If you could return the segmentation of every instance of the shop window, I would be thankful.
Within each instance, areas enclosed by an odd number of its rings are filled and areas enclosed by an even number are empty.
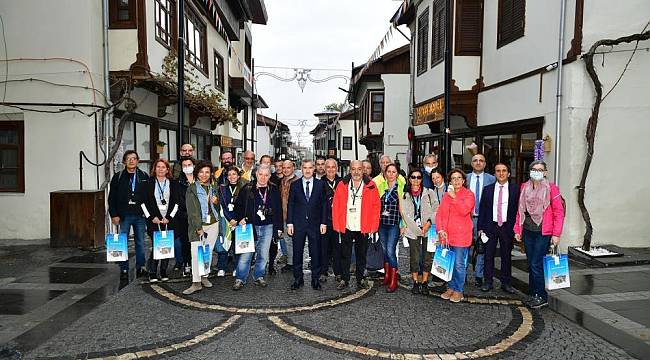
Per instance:
[[[0,121],[0,192],[13,192],[24,193],[24,127],[22,121]]]

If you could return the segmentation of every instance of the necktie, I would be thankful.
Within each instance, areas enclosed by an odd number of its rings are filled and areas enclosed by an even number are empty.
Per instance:
[[[475,192],[475,205],[474,214],[478,214],[479,210],[480,194],[480,188],[481,190],[480,183],[480,179],[479,175],[476,175]]]
[[[498,198],[497,211],[497,220],[498,226],[502,226],[503,224],[502,204],[503,200],[503,185],[500,185],[499,188]]]
[[[306,181],[306,187],[305,192],[306,200],[309,201],[310,197],[310,189],[309,187],[310,181]]]

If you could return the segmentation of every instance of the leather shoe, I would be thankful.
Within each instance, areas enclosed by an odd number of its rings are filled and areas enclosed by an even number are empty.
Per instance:
[[[322,289],[321,285],[319,281],[312,281],[312,285],[311,283],[312,289],[317,290],[322,290]]]
[[[291,290],[298,290],[300,288],[304,285],[304,281],[294,281],[291,286]]]
[[[483,279],[478,277],[476,277],[475,280],[475,286],[478,287],[482,287],[483,283]]]
[[[485,283],[481,286],[480,290],[483,292],[487,292],[493,289],[493,286],[490,284]]]
[[[501,287],[502,290],[510,294],[515,294],[516,291],[515,290],[510,284],[503,284]]]

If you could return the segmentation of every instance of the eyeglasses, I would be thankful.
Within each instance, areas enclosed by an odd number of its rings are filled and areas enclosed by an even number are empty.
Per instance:
[[[248,160],[255,160],[255,158],[253,157],[246,157],[243,159]]]
[[[410,179],[417,180],[421,180],[422,178],[422,176],[417,176],[414,175],[410,176]]]
[[[531,171],[538,172],[543,172],[547,170],[544,169],[534,168],[532,169],[531,170]]]

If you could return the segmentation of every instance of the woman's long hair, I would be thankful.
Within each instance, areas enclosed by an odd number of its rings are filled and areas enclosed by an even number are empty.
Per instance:
[[[424,176],[423,172],[419,169],[416,168],[411,170],[408,175],[405,187],[404,188],[404,193],[403,197],[405,200],[406,196],[406,193],[411,194],[412,189],[411,182],[411,175],[415,173],[419,173],[422,177]],[[420,190],[422,191],[423,187],[423,178],[422,178],[420,186]]]

